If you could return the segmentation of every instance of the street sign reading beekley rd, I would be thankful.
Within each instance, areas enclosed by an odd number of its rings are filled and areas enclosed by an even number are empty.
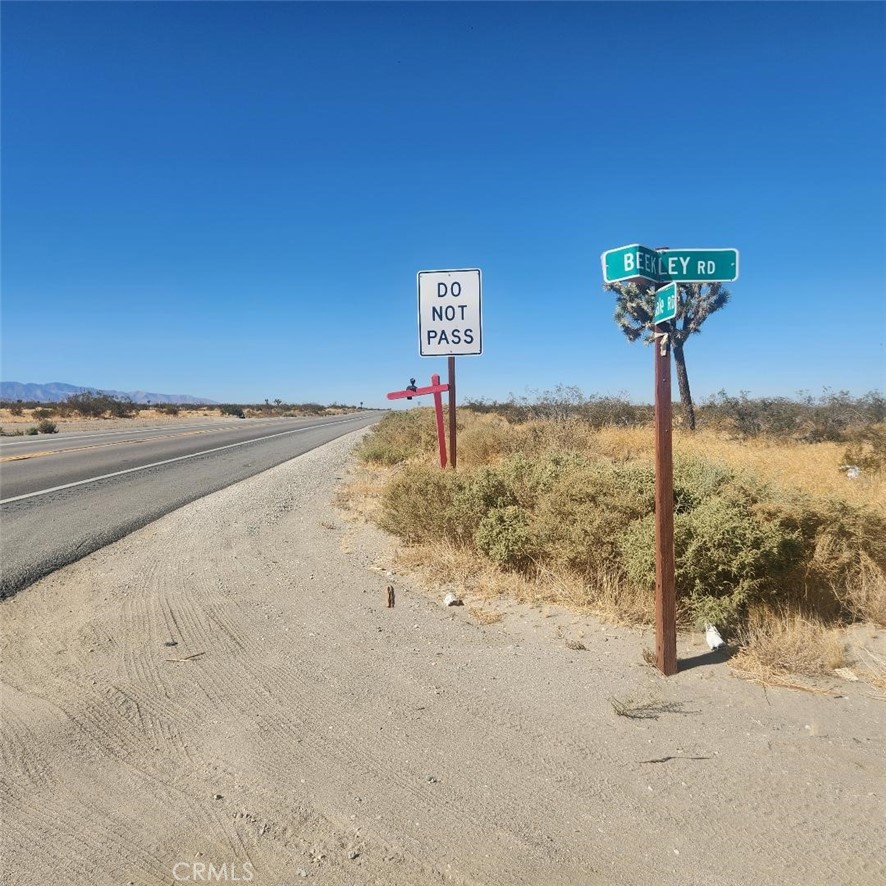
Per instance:
[[[481,355],[482,346],[481,271],[477,269],[462,269],[458,270],[424,271],[418,272],[418,320],[420,355],[426,357]]]
[[[604,283],[611,283],[630,280],[643,280],[655,283],[666,283],[672,281],[690,283],[721,282],[733,282],[739,278],[739,255],[737,249],[686,248],[676,249],[667,248],[653,249],[636,244],[606,251],[601,255]]]

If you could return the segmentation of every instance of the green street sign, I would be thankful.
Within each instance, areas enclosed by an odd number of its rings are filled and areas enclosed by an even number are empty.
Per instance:
[[[659,257],[658,267],[661,281],[672,280],[689,283],[720,282],[733,282],[739,278],[739,254],[737,249],[669,249],[656,250]]]
[[[612,283],[626,280],[641,279],[652,282],[660,282],[659,269],[659,254],[654,250],[637,244],[633,244],[604,252],[601,257],[604,283]]]
[[[654,322],[655,325],[673,319],[676,315],[679,302],[678,295],[678,284],[673,282],[656,291],[656,300]]]
[[[738,279],[739,269],[739,254],[737,249],[712,249],[696,248],[655,250],[638,244],[633,244],[604,252],[601,257],[604,282],[609,283],[630,280],[660,283],[675,281],[688,283],[731,282]]]

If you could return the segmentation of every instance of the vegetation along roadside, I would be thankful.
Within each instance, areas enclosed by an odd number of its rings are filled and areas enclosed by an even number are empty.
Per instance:
[[[441,585],[454,579],[480,595],[508,594],[522,599],[560,603],[623,623],[649,624],[654,590],[653,449],[649,407],[632,405],[622,398],[585,398],[573,387],[497,404],[473,403],[458,411],[459,472],[441,471],[435,464],[436,434],[432,410],[419,408],[389,414],[367,435],[357,451],[365,470],[345,494],[346,503],[403,540],[402,558]],[[886,627],[886,400],[876,393],[859,398],[825,392],[822,396],[767,400],[721,394],[698,406],[696,431],[674,430],[677,613],[684,628],[712,621],[740,650],[731,663],[754,677],[819,676],[845,664],[839,630],[853,621]],[[874,662],[868,670],[872,683],[886,690],[886,669]]]

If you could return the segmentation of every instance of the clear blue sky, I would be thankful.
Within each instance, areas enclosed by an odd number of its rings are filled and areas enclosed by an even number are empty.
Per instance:
[[[762,395],[844,388],[856,393],[885,387],[886,273],[886,6],[882,3],[79,3],[2,3],[2,378],[201,395],[218,400],[340,401],[384,405],[384,393],[445,369],[445,360],[418,357],[415,276],[422,269],[480,267],[484,276],[484,356],[458,360],[461,396],[500,398],[562,383],[648,401],[653,393],[650,349],[627,342],[612,321],[613,297],[602,290],[600,252],[620,245],[736,247],[741,251],[741,278],[730,287],[734,298],[686,348],[690,380],[697,398],[724,389]]]

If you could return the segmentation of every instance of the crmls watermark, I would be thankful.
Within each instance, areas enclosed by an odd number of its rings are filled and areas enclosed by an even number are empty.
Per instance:
[[[229,863],[225,862],[219,865],[213,863],[193,862],[177,862],[173,868],[173,878],[179,882],[248,882],[254,880],[254,867],[249,861],[240,865],[235,862]]]

